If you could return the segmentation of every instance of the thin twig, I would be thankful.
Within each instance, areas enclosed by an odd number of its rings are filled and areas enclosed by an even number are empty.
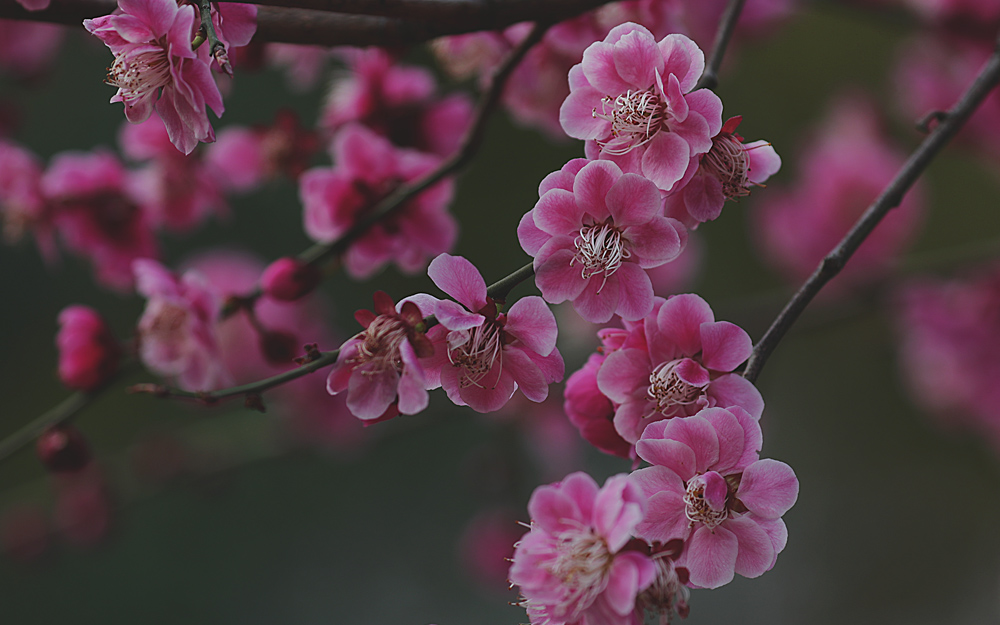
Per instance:
[[[708,88],[713,89],[718,86],[718,74],[727,48],[742,10],[745,0],[731,0],[720,20],[716,36],[710,56],[702,75],[694,89]]]
[[[529,263],[493,284],[488,287],[487,291],[487,295],[493,299],[500,302],[504,302],[512,289],[522,282],[534,275],[533,264]]]
[[[824,258],[816,269],[786,305],[754,348],[743,375],[752,382],[756,380],[765,363],[784,335],[823,286],[839,273],[847,261],[887,213],[901,202],[905,194],[948,141],[959,131],[978,106],[1000,81],[1000,41],[996,49],[978,76],[943,120],[924,140],[907,161],[893,180],[856,223],[840,243]]]
[[[43,414],[0,441],[0,462],[39,437],[48,427],[67,422],[81,410],[93,401],[96,395],[80,392],[76,392]]]

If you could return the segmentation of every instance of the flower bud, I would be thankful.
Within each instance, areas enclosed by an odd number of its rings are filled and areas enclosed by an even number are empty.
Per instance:
[[[58,317],[60,328],[56,338],[59,355],[58,371],[61,382],[69,388],[88,392],[98,389],[110,380],[117,370],[121,353],[121,348],[106,324],[97,312],[86,306],[70,306],[63,310]]]
[[[273,299],[283,301],[294,301],[309,293],[319,284],[321,277],[319,270],[315,266],[290,257],[285,257],[279,259],[266,268],[261,277],[261,286],[264,294]]]
[[[41,461],[49,471],[63,473],[70,473],[79,471],[89,463],[90,457],[89,448],[82,434],[75,427],[68,425],[55,425],[44,431],[37,441],[36,446],[37,452]]]

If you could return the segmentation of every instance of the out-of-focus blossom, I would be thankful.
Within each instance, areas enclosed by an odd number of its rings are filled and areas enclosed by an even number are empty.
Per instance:
[[[704,54],[693,41],[682,35],[668,35],[658,43],[648,30],[638,24],[626,23],[612,29],[604,41],[594,43],[584,52],[583,61],[571,69],[569,76],[571,93],[560,109],[560,122],[569,136],[591,142],[588,157],[613,159],[624,171],[639,173],[653,182],[662,192],[670,192],[684,176],[694,158],[706,153],[713,147],[713,139],[722,129],[722,104],[718,96],[706,89],[692,91],[705,67]]]
[[[633,446],[616,431],[613,421],[616,407],[598,388],[597,373],[606,356],[596,352],[590,356],[582,368],[570,375],[566,382],[564,410],[571,423],[577,428],[584,439],[603,452],[626,458],[630,457]]]
[[[124,102],[126,118],[135,124],[147,120],[155,109],[164,123],[171,142],[183,153],[190,154],[199,141],[214,141],[214,132],[207,116],[206,105],[219,117],[224,111],[222,97],[212,76],[207,57],[210,52],[205,45],[196,52],[192,50],[191,43],[198,24],[195,6],[189,5],[179,6],[175,0],[119,0],[119,6],[123,12],[84,21],[84,26],[107,45],[116,58],[108,73],[108,83],[120,89],[110,102]]]
[[[503,593],[508,588],[507,577],[511,559],[514,554],[514,544],[523,533],[517,522],[517,513],[506,508],[491,508],[479,512],[466,526],[459,540],[458,555],[463,569],[481,589],[492,594]]]
[[[53,61],[66,31],[64,27],[58,25],[20,20],[0,20],[0,67],[4,72],[19,78],[25,79],[33,77],[45,71]]]
[[[333,140],[334,168],[313,168],[302,175],[299,189],[304,208],[305,232],[314,240],[326,243],[338,239],[382,200],[403,184],[419,179],[437,166],[438,157],[394,147],[389,141],[363,126],[352,124],[342,129]],[[402,205],[390,216],[381,220],[349,246],[343,257],[345,269],[354,278],[370,277],[392,259],[406,273],[420,272],[430,257],[450,250],[457,234],[457,223],[447,211],[452,195],[452,180],[446,179],[424,191]]]
[[[320,270],[314,264],[306,263],[295,258],[285,257],[277,260],[268,266],[261,275],[260,281],[262,292],[269,297],[276,300],[289,302],[297,300],[313,291],[321,280]]]
[[[315,292],[291,302],[279,301],[265,294],[256,300],[253,307],[254,323],[246,310],[215,322],[215,333],[222,361],[236,384],[244,384],[272,376],[298,366],[290,359],[277,364],[266,357],[261,340],[261,330],[290,337],[297,354],[304,344],[318,344],[320,349],[333,349],[339,342],[327,324],[331,316],[328,304],[321,293]],[[299,378],[268,391],[264,398],[269,411],[279,416],[293,442],[333,449],[340,453],[353,454],[363,450],[363,440],[371,437],[347,409],[344,396],[329,396],[322,377],[311,375]],[[200,255],[190,260],[187,266],[203,275],[209,287],[220,300],[249,293],[256,287],[265,263],[251,254],[227,250]]]
[[[595,481],[584,473],[573,473],[559,483],[540,487],[532,495],[528,507],[531,518],[530,530],[517,544],[509,576],[510,582],[520,588],[521,600],[533,625],[558,624],[586,625],[590,623],[639,625],[642,616],[636,609],[636,597],[654,582],[657,568],[645,553],[626,548],[635,529],[642,520],[646,503],[640,489],[624,475],[611,476],[600,490]]]
[[[967,278],[951,280],[918,279],[904,285],[897,298],[897,314],[900,320],[901,363],[915,398],[939,417],[944,424],[971,429],[985,434],[996,449],[1000,450],[1000,387],[996,382],[1000,377],[1000,265],[992,265]]]
[[[734,117],[727,121],[718,135],[712,138],[712,149],[692,161],[684,178],[678,185],[678,189],[667,197],[665,207],[666,215],[676,218],[690,228],[694,229],[701,223],[718,218],[726,200],[735,200],[749,195],[752,186],[760,186],[780,168],[781,160],[771,145],[763,140],[745,144],[742,137],[735,132],[742,118]]]
[[[518,235],[522,248],[533,257],[537,285],[548,302],[555,303],[571,300],[582,317],[596,323],[607,322],[615,313],[628,320],[638,320],[650,312],[653,299],[652,284],[644,269],[661,265],[677,257],[686,239],[686,229],[677,221],[663,216],[660,193],[652,182],[636,174],[622,172],[614,162],[575,159],[544,179],[540,187],[540,199],[519,224]]]
[[[500,312],[497,302],[488,296],[485,282],[477,269],[465,258],[442,254],[431,262],[427,273],[438,287],[457,301],[441,300],[433,308],[439,324],[430,329],[427,336],[434,343],[434,355],[422,361],[429,388],[441,386],[456,405],[467,405],[478,412],[493,412],[503,407],[518,388],[530,401],[541,402],[547,397],[549,384],[562,380],[564,369],[563,359],[556,348],[557,327],[554,316],[542,299],[536,296],[522,297],[510,307],[507,313]],[[427,309],[433,298],[421,294],[421,309]]]
[[[812,273],[824,256],[832,250],[899,171],[905,158],[882,133],[872,106],[860,98],[840,102],[816,139],[808,145],[800,162],[797,181],[789,190],[769,189],[755,210],[757,242],[765,258],[796,284]],[[922,199],[920,187],[915,187],[908,192],[899,206],[890,211],[863,243],[831,285],[835,289],[876,279],[886,272],[912,240],[922,219]]]
[[[91,465],[86,470],[60,477],[55,484],[54,526],[62,537],[71,544],[78,547],[94,547],[106,538],[112,528],[113,512],[111,497],[104,477],[98,467]]]
[[[365,329],[342,345],[337,360],[328,377],[327,388],[332,395],[348,390],[347,404],[352,413],[359,418],[368,421],[389,419],[399,414],[416,414],[425,409],[429,400],[423,368],[418,358],[429,358],[435,349],[424,332],[424,318],[431,311],[423,311],[412,301],[403,301],[397,311],[391,298],[385,292],[377,291],[374,297],[374,312],[360,309],[354,316]]]
[[[330,49],[318,46],[277,43],[267,43],[264,49],[264,57],[267,65],[284,70],[289,86],[296,91],[303,92],[312,89],[319,81],[331,57]]]
[[[76,305],[64,309],[59,316],[60,328],[56,338],[59,355],[58,371],[61,382],[69,388],[84,391],[95,391],[108,382],[117,371],[122,349],[102,317],[94,310],[85,306]]]
[[[143,209],[139,198],[133,195],[127,172],[117,158],[109,152],[98,150],[90,153],[70,152],[60,153],[53,158],[41,181],[42,191],[49,208],[54,227],[65,247],[75,254],[85,257],[94,265],[97,280],[107,286],[121,290],[129,289],[133,285],[132,260],[158,257],[158,248],[147,213]]]
[[[274,122],[269,126],[259,126],[254,129],[258,136],[263,157],[266,174],[271,177],[282,174],[294,180],[299,178],[308,167],[312,159],[321,146],[317,132],[302,127],[297,115],[289,109],[280,109],[275,115]]]
[[[764,402],[754,385],[738,374],[731,372],[749,357],[753,345],[746,332],[732,323],[715,320],[710,306],[696,294],[684,294],[671,297],[657,306],[643,323],[645,346],[628,346],[611,353],[598,372],[598,387],[605,396],[619,404],[614,419],[616,430],[626,440],[634,444],[649,424],[665,419],[689,416],[705,408],[739,406],[759,420]]]
[[[33,153],[20,145],[0,139],[0,209],[3,219],[3,235],[6,242],[14,243],[20,240],[26,231],[32,231],[44,256],[51,259],[55,257],[55,245],[52,234],[51,211],[42,192],[42,175],[43,169],[40,159]]]
[[[715,588],[730,582],[736,573],[748,577],[757,577],[772,568],[787,539],[787,531],[781,517],[795,502],[798,492],[798,482],[791,468],[779,461],[758,458],[762,437],[758,422],[741,408],[709,408],[691,417],[657,422],[646,428],[636,447],[638,455],[653,465],[630,474],[630,480],[642,489],[649,501],[645,518],[636,528],[637,536],[649,541],[685,540],[685,549],[676,563],[689,571],[691,584],[696,587]]]
[[[40,461],[50,471],[58,473],[75,473],[88,465],[91,459],[89,447],[82,433],[76,428],[70,424],[58,424],[47,428],[37,439],[36,448]]]
[[[233,379],[223,363],[214,325],[221,305],[220,298],[209,287],[204,277],[196,271],[188,271],[182,277],[177,277],[157,262],[150,260],[138,260],[133,264],[137,291],[148,299],[137,328],[140,359],[147,368],[176,382],[181,389],[189,391],[209,391],[233,384]]]
[[[349,72],[347,76],[334,82],[321,116],[320,125],[332,134],[348,124],[360,123],[386,138],[396,146],[410,148],[444,157],[451,155],[458,147],[472,116],[472,104],[466,96],[458,94],[439,99],[434,96],[435,82],[432,74],[425,69],[397,64],[392,55],[380,48],[348,49],[344,54]]]

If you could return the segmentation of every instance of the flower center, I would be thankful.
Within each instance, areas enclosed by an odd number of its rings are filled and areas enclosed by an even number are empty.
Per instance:
[[[688,483],[683,500],[685,504],[685,514],[692,526],[697,523],[702,523],[711,530],[727,519],[729,510],[726,504],[728,497],[728,486],[724,477],[713,471],[693,477]]]
[[[687,601],[689,594],[687,587],[683,584],[671,558],[661,555],[653,557],[657,572],[654,582],[637,597],[637,604],[645,610],[660,616],[660,623],[670,623],[671,617],[675,612],[685,619],[689,610]]]
[[[389,315],[379,315],[358,338],[364,337],[358,348],[358,355],[356,359],[359,363],[370,362],[376,364],[371,370],[366,372],[371,375],[392,368],[398,372],[402,370],[402,362],[399,349],[402,343],[407,339],[408,331],[407,325],[399,318]]]
[[[680,359],[662,363],[653,370],[649,377],[650,384],[647,393],[649,399],[655,402],[657,411],[667,415],[677,406],[685,406],[695,403],[703,394],[708,382],[701,384],[693,384],[683,379],[677,370],[687,359]]]
[[[610,141],[596,142],[607,154],[622,155],[650,141],[663,126],[666,114],[658,96],[652,88],[646,90],[634,91],[630,90],[614,99],[608,95],[601,100],[601,110],[594,108],[592,112],[594,117],[610,121],[612,125]]]
[[[163,341],[179,340],[178,335],[187,324],[188,312],[185,308],[171,303],[163,303],[156,312],[150,323],[146,328],[145,335],[152,338]]]
[[[582,264],[581,276],[585,281],[598,274],[603,273],[604,279],[598,293],[602,290],[608,278],[620,268],[624,260],[631,258],[631,253],[627,247],[620,231],[616,229],[612,223],[607,222],[600,224],[582,227],[574,242],[577,253],[571,261],[570,266],[578,262]]]
[[[604,591],[606,584],[606,578],[611,566],[613,558],[604,539],[589,528],[582,527],[578,529],[569,529],[556,536],[556,548],[557,554],[550,568],[551,574],[562,581],[567,594],[560,603],[567,610],[587,608]]]
[[[168,55],[166,50],[148,51],[133,55],[126,53],[119,54],[107,74],[106,83],[120,89],[122,101],[128,106],[132,106],[136,102],[151,93],[169,84],[172,80]]]
[[[701,164],[705,171],[719,180],[722,185],[724,195],[730,199],[748,196],[750,192],[748,175],[749,161],[745,147],[734,135],[724,132],[713,138],[712,148],[702,157]]]
[[[461,367],[465,370],[460,381],[462,389],[472,385],[483,388],[480,382],[492,369],[495,363],[502,365],[502,329],[498,324],[487,320],[479,326],[467,330],[450,332],[448,337],[449,345],[448,354],[449,360],[453,366]]]

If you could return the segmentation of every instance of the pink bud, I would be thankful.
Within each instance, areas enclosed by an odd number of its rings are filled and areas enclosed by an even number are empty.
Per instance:
[[[36,445],[37,452],[41,461],[47,469],[54,472],[67,473],[77,472],[87,465],[90,459],[89,448],[84,437],[75,427],[68,425],[56,425],[47,429],[38,439]]]
[[[315,266],[290,257],[285,257],[279,259],[266,268],[261,277],[261,284],[264,294],[273,299],[283,301],[294,301],[309,293],[319,284],[321,277],[319,270]]]
[[[70,306],[62,311],[59,316],[60,329],[55,340],[59,351],[58,373],[63,385],[76,390],[93,391],[104,385],[117,372],[121,349],[107,325],[97,312],[86,306]]]

